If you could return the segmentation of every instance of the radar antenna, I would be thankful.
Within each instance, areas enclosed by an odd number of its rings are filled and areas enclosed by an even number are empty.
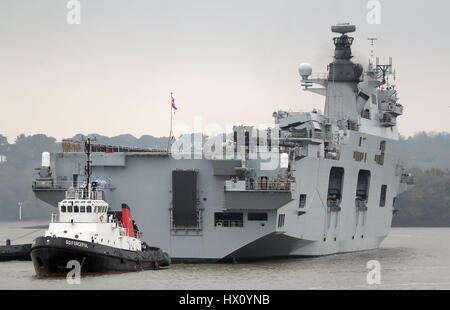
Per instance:
[[[389,72],[387,73],[391,72],[387,70],[391,70],[392,65],[377,65],[377,67],[380,71],[381,69],[382,75],[382,84],[380,85],[386,84],[386,73]]]
[[[85,173],[87,185],[87,188],[84,188],[83,193],[83,197],[89,199],[91,196],[91,183],[92,171],[92,167],[91,152],[92,154],[91,138],[88,136],[85,140],[83,136],[82,142],[83,141],[84,141],[85,147],[85,153],[87,157],[85,168]],[[94,136],[93,140],[96,141],[96,139]]]
[[[85,173],[87,181],[87,198],[89,199],[91,195],[91,186],[90,181],[92,173],[92,169],[91,164],[92,164],[91,157],[91,141],[90,137],[87,137],[87,139],[85,142],[85,154],[87,155],[87,159],[85,169]]]

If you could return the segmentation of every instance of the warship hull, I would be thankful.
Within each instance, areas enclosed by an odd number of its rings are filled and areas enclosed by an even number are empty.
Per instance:
[[[350,133],[350,144],[342,148],[339,161],[314,157],[304,157],[294,162],[296,183],[288,190],[259,189],[236,191],[225,189],[227,180],[233,175],[235,166],[240,166],[240,161],[196,159],[177,160],[170,157],[151,154],[130,154],[126,153],[104,154],[93,154],[93,174],[108,175],[112,182],[110,188],[104,189],[104,199],[112,204],[116,201],[126,201],[135,206],[134,212],[142,230],[153,238],[145,241],[163,249],[169,253],[174,262],[207,261],[218,261],[226,259],[297,256],[315,256],[377,248],[381,242],[389,234],[400,175],[395,168],[397,157],[396,141],[360,133]],[[197,171],[194,223],[190,226],[182,225],[178,226],[174,217],[172,174],[173,170]],[[345,173],[342,184],[342,197],[339,210],[334,210],[326,204],[330,173],[333,167],[341,167]],[[374,158],[381,140],[386,140],[385,164],[381,166],[372,161],[354,162],[353,153],[361,136],[366,136],[368,158]],[[354,203],[359,170],[370,171],[371,177],[366,211],[359,211]],[[71,177],[74,160],[83,163],[84,155],[77,153],[59,153],[56,162],[62,175]],[[232,225],[217,225],[216,217],[228,213],[238,214],[240,218]],[[37,197],[51,202],[54,191],[41,188],[33,190]],[[384,208],[379,206],[380,192],[383,185],[387,185],[388,190]],[[260,160],[249,160],[247,165],[259,170]],[[276,171],[257,171],[269,177],[276,176]],[[300,195],[306,195],[306,204],[300,208]],[[250,218],[255,213],[265,215],[261,220]]]

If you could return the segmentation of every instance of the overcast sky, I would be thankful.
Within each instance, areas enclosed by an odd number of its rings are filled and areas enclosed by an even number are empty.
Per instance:
[[[97,133],[109,136],[128,133],[139,137],[144,134],[167,137],[169,129],[171,90],[180,108],[173,122],[191,125],[195,116],[202,116],[204,124],[271,124],[273,112],[279,109],[311,111],[315,106],[323,111],[324,97],[301,91],[297,67],[300,62],[311,62],[314,72],[324,72],[333,55],[331,24],[348,21],[357,25],[353,50],[354,60],[366,65],[369,54],[368,37],[377,37],[375,52],[383,61],[392,55],[397,74],[397,86],[401,103],[405,106],[405,114],[399,118],[399,131],[407,136],[419,131],[450,131],[450,101],[449,20],[450,2],[445,0],[422,1],[400,0],[381,1],[381,25],[367,24],[367,0],[275,0],[184,0],[132,0],[81,0],[81,25],[70,25],[66,23],[67,0],[0,0],[0,132],[12,142],[17,135],[42,133],[61,139],[79,133]]]

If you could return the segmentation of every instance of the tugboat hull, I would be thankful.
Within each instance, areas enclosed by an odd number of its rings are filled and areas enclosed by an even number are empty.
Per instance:
[[[160,248],[150,248],[145,251],[130,251],[94,243],[58,237],[40,237],[35,240],[31,249],[31,257],[37,276],[65,276],[69,271],[74,269],[74,264],[67,264],[75,259],[80,265],[81,274],[93,274],[111,272],[126,272],[156,269],[163,267],[167,267],[170,263],[169,257]]]

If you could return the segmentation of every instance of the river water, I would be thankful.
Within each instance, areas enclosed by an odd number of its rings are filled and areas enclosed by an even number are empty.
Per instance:
[[[415,289],[450,289],[450,228],[394,228],[379,249],[368,251],[311,258],[271,260],[247,263],[227,264],[174,264],[168,270],[145,271],[133,273],[111,274],[81,277],[81,284],[69,284],[65,278],[53,279],[40,279],[35,277],[34,269],[31,262],[0,262],[0,289],[256,289]],[[10,238],[15,243],[29,243],[36,237],[43,234],[45,229],[28,228],[46,224],[41,222],[0,222],[0,243],[4,244],[5,238]],[[380,284],[367,284],[368,271],[367,263],[372,260],[377,260],[380,264]]]

